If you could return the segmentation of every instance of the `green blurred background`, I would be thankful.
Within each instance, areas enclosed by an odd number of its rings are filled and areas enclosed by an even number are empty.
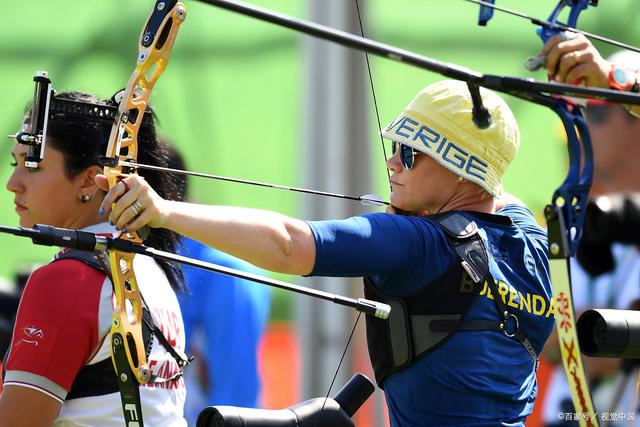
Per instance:
[[[189,0],[187,18],[180,30],[169,66],[156,85],[151,98],[161,123],[161,132],[175,142],[184,154],[191,170],[295,186],[301,185],[303,172],[300,168],[303,94],[302,34]],[[107,0],[23,0],[3,3],[4,22],[0,29],[0,134],[14,133],[19,127],[24,106],[33,91],[32,76],[36,70],[47,70],[56,90],[84,90],[106,98],[125,85],[135,65],[139,32],[155,1]],[[439,60],[454,63],[485,73],[532,77],[545,81],[545,72],[527,73],[522,66],[525,58],[539,52],[541,44],[531,23],[497,12],[487,28],[476,26],[478,6],[459,0],[361,0],[366,36]],[[538,216],[565,175],[566,166],[561,125],[553,113],[539,106],[506,96],[521,126],[522,142],[520,153],[504,180],[507,190],[523,199]],[[383,126],[395,117],[419,89],[441,77],[433,73],[383,59],[371,57],[371,69]],[[237,205],[278,210],[296,216],[310,196],[199,179],[191,180],[192,199],[200,202]],[[601,0],[599,6],[583,13],[578,27],[636,45],[640,39],[637,0]],[[49,260],[54,249],[35,246],[25,239],[4,235],[1,239],[0,275],[9,277],[22,265]],[[352,141],[356,144],[377,144],[370,162],[375,176],[370,192],[389,197],[384,161],[377,137],[369,141]],[[545,19],[556,2],[549,0],[527,1],[501,0],[497,3]],[[292,0],[256,0],[252,3],[303,18],[308,18],[308,2]],[[11,193],[5,191],[0,194],[0,224],[17,225]],[[1,145],[0,179],[5,183],[10,173],[10,139]],[[371,136],[377,134],[373,102],[360,106],[371,114]],[[278,293],[275,316],[286,316],[286,303]],[[616,49],[597,44],[605,55]]]

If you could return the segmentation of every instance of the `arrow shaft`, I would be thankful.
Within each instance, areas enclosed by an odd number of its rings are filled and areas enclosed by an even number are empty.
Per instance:
[[[388,205],[390,203],[365,196],[354,196],[342,194],[289,186],[258,181],[249,180],[230,177],[205,173],[148,165],[127,161],[120,161],[119,164],[123,166],[166,172],[199,177],[237,183],[290,191],[311,194],[371,203],[376,204]]]

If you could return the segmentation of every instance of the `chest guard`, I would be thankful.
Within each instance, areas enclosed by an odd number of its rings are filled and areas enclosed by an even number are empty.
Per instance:
[[[85,397],[103,395],[120,391],[116,373],[111,358],[107,358],[94,364],[84,366],[78,373],[65,400]],[[145,302],[143,305],[142,330],[146,356],[149,357],[155,338],[172,356],[181,368],[186,366],[192,359],[186,359],[175,350],[169,343],[167,339],[155,323]],[[72,259],[80,261],[106,274],[108,273],[106,268],[100,261],[95,253],[75,250],[70,250],[57,257],[53,262],[65,259]],[[179,379],[182,375],[181,371],[173,377],[162,381],[173,381]]]
[[[537,365],[537,355],[529,341],[520,330],[518,318],[510,312],[499,296],[497,285],[489,270],[489,262],[487,250],[475,223],[459,213],[452,212],[428,216],[440,226],[456,254],[454,262],[442,276],[420,287],[417,291],[404,297],[389,296],[379,291],[368,278],[364,278],[365,298],[383,302],[391,306],[391,313],[387,320],[366,316],[366,326],[368,350],[378,386],[382,388],[384,380],[388,375],[403,369],[441,347],[453,333],[463,330],[498,331],[521,342]],[[493,295],[501,320],[464,320],[477,298],[485,279]]]

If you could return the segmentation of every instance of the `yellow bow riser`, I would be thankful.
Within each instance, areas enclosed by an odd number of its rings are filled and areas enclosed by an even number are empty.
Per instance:
[[[148,104],[148,100],[152,89],[168,63],[178,30],[186,15],[186,9],[183,3],[178,2],[166,15],[155,34],[154,39],[149,43],[147,31],[152,17],[156,10],[151,14],[142,32],[137,65],[128,83],[119,106],[115,122],[112,128],[106,156],[112,159],[136,161],[138,152],[138,133]],[[109,251],[109,259],[116,300],[111,329],[112,338],[122,339],[129,365],[138,383],[147,383],[150,378],[142,332],[142,316],[143,310],[142,299],[134,271],[133,262],[135,254]],[[123,170],[123,166],[116,165],[103,168],[111,188],[135,171]],[[143,239],[136,233],[130,234],[122,234],[121,238],[140,244]],[[112,352],[112,357],[116,371],[120,372],[116,360]],[[156,7],[157,9],[164,3],[160,2]]]

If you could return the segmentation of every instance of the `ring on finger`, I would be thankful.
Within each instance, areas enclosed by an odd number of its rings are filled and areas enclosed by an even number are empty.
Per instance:
[[[573,55],[575,61],[578,65],[581,61],[581,53],[579,52],[574,52]]]
[[[130,207],[133,211],[134,212],[134,216],[136,217],[142,212],[143,208],[142,204],[138,201],[135,201]]]
[[[125,190],[123,194],[127,193],[129,191],[129,187],[126,181],[124,180],[119,181],[124,185],[124,190]]]

